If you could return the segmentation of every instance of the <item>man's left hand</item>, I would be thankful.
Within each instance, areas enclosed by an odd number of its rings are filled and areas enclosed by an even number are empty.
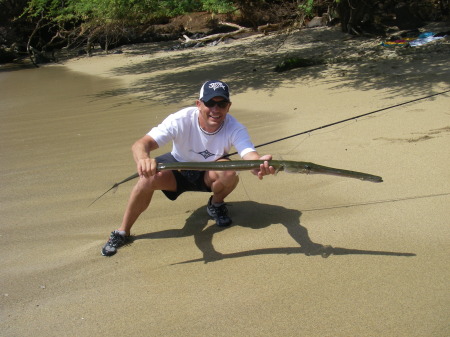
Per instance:
[[[271,160],[272,160],[272,155],[264,155],[259,158],[259,160],[264,160],[264,163],[260,165],[260,170],[254,172],[258,177],[261,181],[265,175],[274,174],[275,174],[275,170],[271,165],[270,167],[268,161]]]

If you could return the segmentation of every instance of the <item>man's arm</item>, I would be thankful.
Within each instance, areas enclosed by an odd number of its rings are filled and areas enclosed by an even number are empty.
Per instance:
[[[134,143],[131,148],[133,155],[135,161],[137,166],[137,171],[140,177],[147,177],[155,175],[156,171],[157,163],[155,159],[150,157],[150,152],[158,148],[159,146],[155,140],[151,137],[149,135],[145,135]]]
[[[270,167],[267,161],[272,159],[272,155],[266,155],[260,156],[258,152],[254,151],[244,154],[243,159],[246,160],[264,160],[264,163],[260,165],[260,170],[253,170],[252,173],[258,176],[258,177],[261,181],[265,175],[274,174],[275,174],[275,170],[271,165]]]

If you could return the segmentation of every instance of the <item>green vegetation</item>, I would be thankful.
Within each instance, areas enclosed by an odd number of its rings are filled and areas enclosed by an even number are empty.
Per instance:
[[[293,26],[300,27],[309,19],[315,16],[321,16],[326,13],[330,21],[340,22],[343,31],[352,34],[369,34],[378,35],[383,34],[385,28],[390,25],[416,27],[425,20],[436,19],[441,20],[449,17],[449,0],[409,0],[405,1],[387,0],[368,1],[364,0],[244,0],[0,0],[0,44],[4,50],[12,51],[11,45],[22,46],[22,49],[44,52],[62,48],[86,47],[87,53],[94,44],[100,44],[105,50],[126,43],[134,42],[155,41],[161,38],[179,38],[181,31],[164,32],[158,35],[151,27],[155,24],[169,22],[170,18],[186,13],[204,11],[211,13],[226,13],[230,20],[254,29],[261,25],[284,23],[279,27]]]
[[[150,20],[166,17],[172,17],[189,12],[207,10],[213,12],[222,12],[234,10],[232,2],[215,0],[107,0],[29,0],[22,15],[29,18],[44,17],[48,20],[59,23],[76,20],[84,22],[96,21],[100,20],[106,22],[127,20],[132,23],[139,22],[146,22]]]
[[[21,41],[11,41],[11,36],[0,36],[0,43],[5,42],[9,43],[16,42],[26,43],[39,50],[46,50],[55,48],[80,46],[84,44],[101,43],[107,48],[108,43],[102,42],[108,37],[110,43],[124,43],[125,39],[133,40],[129,33],[138,27],[155,23],[166,22],[170,18],[186,13],[200,11],[207,11],[213,13],[229,13],[237,10],[233,1],[213,0],[27,0],[0,0],[0,18],[9,31],[13,31],[12,35],[17,39],[17,32]]]
[[[324,59],[316,58],[308,58],[292,57],[282,61],[278,64],[276,66],[274,70],[277,72],[282,72],[293,69],[297,68],[312,67],[310,66],[321,65],[326,64],[326,61]]]
[[[310,17],[314,15],[315,6],[314,5],[315,0],[306,0],[298,5],[300,11],[304,13],[305,15]],[[339,1],[340,0],[336,1],[339,2]]]

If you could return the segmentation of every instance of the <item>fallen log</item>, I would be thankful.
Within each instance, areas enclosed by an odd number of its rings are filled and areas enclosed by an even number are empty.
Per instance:
[[[230,32],[214,34],[200,38],[194,39],[192,39],[185,35],[183,35],[184,40],[180,41],[187,44],[208,42],[218,40],[222,41],[223,39],[235,36],[240,34],[253,32],[254,31],[250,28],[243,27],[236,24],[224,22],[220,22],[221,25],[224,25],[232,27],[237,28],[237,30]]]

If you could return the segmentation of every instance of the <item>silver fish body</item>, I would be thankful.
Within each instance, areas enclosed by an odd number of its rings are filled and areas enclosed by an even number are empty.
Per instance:
[[[340,176],[373,182],[381,182],[383,181],[381,177],[365,173],[323,166],[308,162],[279,160],[271,160],[267,162],[278,172],[283,171],[290,173],[315,174],[320,174]],[[186,162],[164,163],[158,163],[157,167],[157,171],[172,170],[192,170],[207,171],[211,170],[222,171],[244,171],[248,170],[259,169],[264,162],[263,160],[236,160],[234,161],[202,162]]]

